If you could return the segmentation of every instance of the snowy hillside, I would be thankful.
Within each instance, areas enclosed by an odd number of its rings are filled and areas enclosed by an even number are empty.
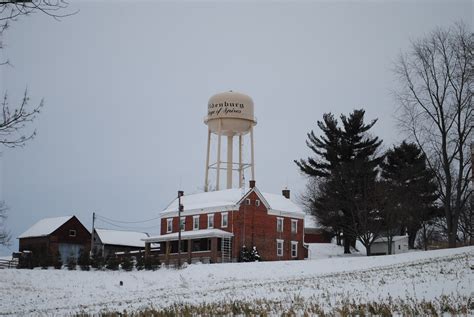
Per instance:
[[[466,312],[468,301],[474,288],[472,271],[474,247],[375,257],[342,257],[303,261],[192,265],[182,270],[162,269],[155,271],[128,272],[47,270],[1,270],[0,275],[0,315],[15,315],[22,314],[35,315],[56,314],[61,315],[80,312],[95,313],[102,311],[135,311],[149,309],[159,311],[166,308],[183,309],[183,305],[200,309],[212,307],[228,307],[230,312],[267,311],[280,313],[284,311],[311,312],[334,312],[343,307],[356,307],[351,303],[387,305],[402,313],[408,313],[407,309],[441,310]],[[123,280],[123,286],[118,285]]]

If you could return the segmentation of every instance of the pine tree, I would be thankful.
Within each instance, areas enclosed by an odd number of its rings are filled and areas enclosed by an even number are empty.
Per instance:
[[[132,271],[133,268],[133,264],[129,256],[130,255],[125,255],[121,262],[121,268],[126,271]]]
[[[415,239],[417,233],[425,223],[437,215],[438,210],[434,202],[438,199],[437,192],[437,187],[434,172],[427,167],[426,157],[418,146],[413,143],[406,143],[405,141],[387,152],[385,161],[381,164],[382,170],[382,177],[388,184],[390,195],[390,201],[388,205],[388,213],[392,213],[392,215],[386,215],[386,219],[393,219],[394,223],[387,223],[387,230],[390,231],[390,227],[403,234],[406,228],[409,238],[409,248],[414,248]]]
[[[106,263],[105,267],[106,269],[115,271],[119,269],[119,265],[120,263],[118,259],[113,255],[111,256],[110,256],[106,259]]]
[[[253,246],[252,250],[250,252],[249,260],[252,262],[257,262],[261,261],[261,258],[259,253],[256,247],[257,246]]]
[[[78,259],[78,264],[83,271],[89,271],[90,269],[91,260],[88,251],[84,249],[82,249],[80,253],[80,255]]]
[[[365,110],[353,110],[348,117],[341,115],[342,128],[332,114],[324,114],[323,120],[316,123],[324,135],[317,137],[313,130],[308,135],[307,146],[313,151],[315,155],[304,160],[295,161],[301,172],[311,177],[317,185],[317,190],[307,195],[307,204],[323,225],[331,227],[335,230],[341,230],[344,237],[344,252],[349,254],[351,245],[355,245],[355,240],[359,239],[366,247],[369,255],[371,245],[379,231],[378,197],[376,191],[377,168],[383,158],[377,152],[382,142],[378,137],[371,137],[368,132],[378,120],[373,120],[368,125],[364,123]]]

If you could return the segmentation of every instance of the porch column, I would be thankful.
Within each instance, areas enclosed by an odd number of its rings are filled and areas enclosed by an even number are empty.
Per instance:
[[[211,238],[211,263],[217,263],[217,238],[215,237],[213,238]]]
[[[145,242],[145,258],[149,258],[148,257],[150,254],[150,247],[151,243],[149,242]]]
[[[188,263],[191,264],[192,262],[192,241],[190,238],[188,241]]]
[[[169,265],[170,255],[170,245],[169,241],[166,241],[165,246],[165,264],[168,265]]]

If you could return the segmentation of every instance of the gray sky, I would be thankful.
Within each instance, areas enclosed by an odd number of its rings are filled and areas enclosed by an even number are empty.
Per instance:
[[[33,103],[45,100],[44,111],[34,124],[39,135],[23,149],[2,149],[2,197],[10,207],[7,225],[11,230],[14,244],[9,248],[0,248],[0,255],[19,249],[16,237],[38,220],[47,217],[75,214],[90,229],[92,210],[108,218],[132,221],[152,218],[174,198],[179,188],[190,194],[203,188],[207,130],[202,121],[207,111],[207,100],[213,94],[231,89],[245,93],[253,98],[258,124],[255,129],[256,184],[262,191],[278,193],[287,185],[294,197],[304,189],[305,179],[299,173],[292,160],[310,155],[305,145],[306,136],[325,112],[348,113],[356,108],[365,108],[367,119],[380,118],[372,132],[384,139],[384,146],[388,147],[402,139],[393,119],[396,104],[390,93],[397,83],[391,69],[398,54],[409,49],[410,40],[418,38],[438,26],[444,27],[462,19],[472,29],[473,1],[373,1],[333,2],[299,1],[254,3],[250,2],[111,2],[75,2],[69,7],[80,12],[59,22],[38,13],[13,23],[4,40],[7,47],[1,53],[10,59],[14,67],[2,69],[2,89],[8,90],[12,102],[18,101],[27,86]],[[143,231],[158,232],[157,221],[142,226]],[[98,222],[97,226],[113,228],[105,223]]]

